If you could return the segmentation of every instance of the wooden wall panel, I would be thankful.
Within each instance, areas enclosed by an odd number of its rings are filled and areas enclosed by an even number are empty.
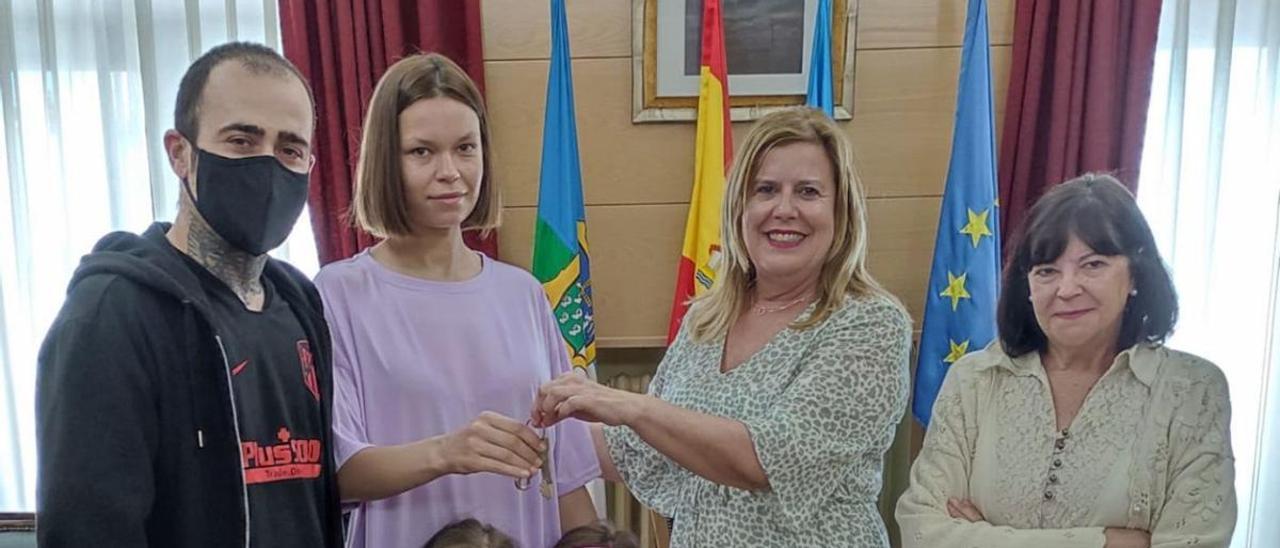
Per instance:
[[[549,58],[550,23],[549,18],[550,3],[545,1],[515,0],[484,0],[482,7],[482,33],[484,56],[486,60],[539,59]],[[566,12],[570,33],[570,49],[573,57],[631,57],[631,7],[630,0],[566,0]]]
[[[853,121],[840,124],[852,135],[860,171],[872,197],[940,195],[950,147],[959,53],[954,47],[899,50],[872,50],[858,53],[858,74]],[[573,61],[585,201],[593,205],[678,203],[688,201],[694,152],[694,124],[631,124],[628,82],[629,62],[624,59],[584,59]],[[491,117],[494,126],[495,172],[508,206],[536,206],[544,94],[529,91],[545,89],[547,61],[486,62]],[[993,82],[999,130],[1010,59],[1009,46],[992,47]],[[750,123],[734,124],[735,144],[742,141]]]
[[[678,256],[682,238],[687,204],[666,205],[588,206],[587,211],[588,237],[591,248],[593,288],[596,303],[597,338],[602,346],[664,346]],[[536,208],[506,208],[500,240],[500,253],[504,260],[528,268],[531,258],[532,235]]]
[[[694,124],[632,124],[631,119],[630,61],[626,59],[586,59],[573,61],[575,95],[580,155],[584,181],[584,198],[587,204],[653,204],[687,202],[690,194],[694,150],[695,128]],[[501,181],[505,203],[511,206],[536,206],[548,61],[519,61],[515,62],[487,62],[488,98],[494,131],[495,177]]]
[[[603,346],[643,346],[661,344],[666,331],[675,271],[687,208],[685,204],[652,205],[589,206],[587,210],[596,306],[597,333]],[[869,200],[870,264],[873,273],[886,288],[901,298],[918,322],[930,265],[940,198],[884,198]],[[500,240],[500,253],[504,260],[525,268],[530,266],[536,209],[531,207],[505,208]]]
[[[868,189],[868,195],[875,197],[940,195],[943,189],[952,135],[960,50],[955,47],[858,51],[854,119],[848,126],[853,139],[859,170]],[[991,56],[997,132],[1000,128],[1011,51],[1009,46],[991,47]]]
[[[919,198],[881,198],[868,200],[868,220],[870,240],[869,266],[873,274],[885,288],[897,296],[909,310],[919,330],[922,317],[925,289],[928,282],[941,199],[937,197]]]
[[[869,49],[941,47],[958,46],[963,43],[963,39],[967,0],[859,0],[857,18],[857,46],[858,50]],[[1012,43],[1012,33],[1015,8],[1015,0],[990,0],[988,4],[989,39],[992,45],[1007,45]]]
[[[665,336],[676,263],[692,179],[694,123],[632,124],[631,118],[630,0],[568,0],[581,158],[592,252],[599,335],[603,346],[660,345]],[[919,325],[950,145],[965,0],[859,0],[854,121],[842,123],[853,139],[858,167],[869,191],[870,268],[886,287],[900,297]],[[494,136],[495,174],[508,205],[500,240],[503,259],[528,268],[535,212],[548,51],[547,3],[522,0],[483,0],[485,69]],[[1014,0],[990,0],[994,86],[999,131],[1008,73]],[[734,124],[735,143],[741,143],[750,123]]]

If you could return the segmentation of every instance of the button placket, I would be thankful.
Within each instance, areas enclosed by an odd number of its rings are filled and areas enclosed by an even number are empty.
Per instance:
[[[1051,456],[1052,460],[1050,464],[1049,472],[1047,473],[1045,487],[1042,495],[1045,502],[1052,502],[1056,495],[1052,487],[1060,485],[1060,481],[1059,472],[1063,465],[1063,458],[1066,446],[1066,441],[1070,438],[1070,434],[1069,430],[1062,430],[1054,441],[1054,449]]]

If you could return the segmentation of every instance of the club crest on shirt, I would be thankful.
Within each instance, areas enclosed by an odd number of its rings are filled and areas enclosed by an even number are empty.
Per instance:
[[[296,343],[302,374],[303,383],[317,401],[320,399],[317,376],[312,352],[310,350],[309,342],[306,340],[300,340]]]

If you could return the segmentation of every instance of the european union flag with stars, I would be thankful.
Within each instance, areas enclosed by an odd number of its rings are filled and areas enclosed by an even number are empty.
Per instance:
[[[998,295],[1000,266],[995,139],[986,0],[969,0],[965,34],[962,50],[952,151],[943,198],[927,295],[913,398],[913,414],[923,425],[928,426],[934,401],[950,365],[969,352],[981,350],[996,337],[995,314]]]

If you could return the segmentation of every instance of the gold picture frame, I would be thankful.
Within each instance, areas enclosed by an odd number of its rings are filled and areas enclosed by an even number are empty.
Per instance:
[[[664,95],[658,91],[671,86],[660,85],[659,78],[671,79],[670,74],[659,74],[659,36],[665,36],[662,47],[684,47],[671,38],[672,30],[660,27],[659,8],[669,15],[676,8],[683,13],[688,3],[700,0],[632,0],[633,123],[696,121],[697,94]],[[835,81],[835,119],[851,120],[856,36],[857,0],[832,0],[832,56]],[[751,88],[748,78],[730,74],[730,118],[734,121],[751,121],[772,110],[804,103],[805,95],[802,89],[784,93],[760,93]],[[807,75],[808,45],[802,62],[803,72]],[[818,0],[805,0],[805,9],[811,10]],[[725,33],[733,32],[727,19]],[[664,16],[663,21],[671,20]]]

